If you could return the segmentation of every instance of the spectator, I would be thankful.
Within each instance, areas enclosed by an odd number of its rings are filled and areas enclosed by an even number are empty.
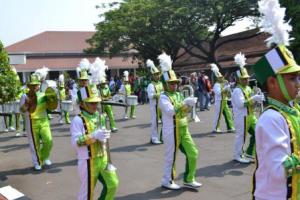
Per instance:
[[[115,93],[115,90],[116,84],[113,77],[111,77],[109,84],[109,88],[112,93]]]
[[[197,74],[198,73],[194,72],[192,74],[191,72],[189,84],[191,85],[194,91],[194,96],[198,98],[199,99],[198,83],[197,78]]]
[[[199,97],[200,107],[200,111],[209,110],[209,101],[210,99],[208,91],[208,82],[206,78],[205,80],[205,74],[202,72],[198,78],[198,85]],[[210,88],[211,90],[211,85]]]

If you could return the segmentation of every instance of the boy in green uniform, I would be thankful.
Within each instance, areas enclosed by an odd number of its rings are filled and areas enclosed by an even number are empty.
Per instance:
[[[300,81],[299,71],[300,73],[300,66],[296,63],[292,54],[286,47],[289,43],[289,32],[291,28],[289,24],[285,22],[285,8],[280,8],[279,1],[269,0],[264,0],[259,3],[259,9],[262,14],[262,18],[263,30],[269,30],[273,34],[267,39],[268,43],[276,46],[266,53],[254,66],[254,71],[257,79],[265,92],[267,92],[268,97],[267,102],[269,104],[257,121],[255,134],[256,138],[256,169],[253,178],[253,199],[260,200],[270,199],[275,200],[289,199],[294,200],[300,200],[300,112],[297,105],[292,104],[299,91]],[[271,24],[272,27],[266,26]]]
[[[34,74],[30,76],[29,81],[27,85],[29,89],[28,93],[23,95],[20,101],[21,111],[26,114],[26,124],[27,136],[29,141],[32,158],[32,161],[34,165],[35,170],[41,170],[43,164],[47,165],[51,165],[51,161],[49,160],[50,154],[52,147],[52,137],[51,133],[49,120],[47,114],[47,103],[48,99],[45,93],[39,92],[39,87],[40,83],[37,75]]]
[[[110,137],[110,133],[103,128],[100,116],[97,110],[97,105],[101,100],[96,85],[89,85],[89,86],[80,88],[78,92],[78,98],[82,106],[80,114],[72,119],[70,130],[72,146],[76,152],[78,161],[78,172],[81,184],[78,196],[78,200],[92,200],[94,195],[94,190],[98,179],[103,184],[103,188],[99,199],[108,200],[113,200],[117,190],[119,182],[118,177],[116,172],[116,168],[112,167],[108,162],[107,152],[105,146],[106,142]]]
[[[62,74],[60,75],[59,76],[58,88],[59,90],[59,98],[60,102],[63,101],[67,99],[66,94],[64,80],[64,75]],[[66,124],[70,124],[70,116],[68,111],[63,111],[61,110],[61,117],[59,121],[60,125],[61,123],[62,125],[63,121],[62,119],[64,115],[65,121]],[[63,108],[59,108],[61,109]]]
[[[127,99],[127,95],[128,96],[133,94],[130,83],[129,82],[129,76],[128,78],[129,74],[128,71],[124,71],[123,81],[123,85],[122,83],[120,90],[118,91],[125,96],[125,99]],[[136,105],[131,105],[130,108],[130,118],[134,119],[136,118],[135,114],[136,110]],[[126,107],[125,112],[124,119],[128,119],[128,107]]]
[[[177,88],[180,81],[176,76],[174,71],[171,68],[172,62],[170,57],[164,53],[158,57],[163,74],[162,75],[162,81],[164,85],[165,92],[160,95],[159,103],[162,113],[162,125],[163,139],[165,147],[164,164],[164,174],[161,183],[162,187],[172,190],[179,190],[181,187],[175,183],[175,175],[176,171],[175,168],[176,156],[179,149],[186,157],[186,164],[184,176],[184,186],[192,188],[199,188],[202,184],[197,182],[195,178],[197,166],[198,150],[190,134],[188,126],[187,114],[191,108],[196,104],[198,98],[189,97],[185,99],[181,93],[177,92]]]

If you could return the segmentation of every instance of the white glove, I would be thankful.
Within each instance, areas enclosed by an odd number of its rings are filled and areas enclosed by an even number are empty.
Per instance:
[[[230,85],[225,85],[223,89],[225,91],[230,91]]]
[[[92,137],[97,140],[102,142],[106,142],[106,139],[110,138],[110,131],[103,129],[98,129],[92,133]]]
[[[257,94],[253,96],[252,95],[251,100],[252,100],[256,102],[259,102],[260,103],[264,101],[265,100],[264,95],[261,95]]]
[[[112,164],[108,164],[108,165],[106,169],[106,170],[111,171],[115,171],[118,169]]]
[[[195,105],[197,102],[197,98],[195,97],[187,97],[187,98],[183,100],[183,104],[186,105],[191,106],[191,107]]]

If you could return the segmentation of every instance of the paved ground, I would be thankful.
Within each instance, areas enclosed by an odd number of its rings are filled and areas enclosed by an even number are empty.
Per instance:
[[[197,176],[197,180],[203,183],[203,187],[196,191],[185,189],[178,191],[169,191],[165,190],[160,187],[160,182],[163,170],[163,145],[154,146],[149,144],[150,126],[150,120],[149,105],[138,106],[137,113],[138,119],[125,121],[121,119],[123,112],[122,108],[116,106],[115,111],[119,132],[113,135],[110,143],[113,162],[118,169],[120,184],[116,197],[117,200],[141,200],[164,199],[196,200],[200,199],[219,200],[245,200],[250,199],[251,181],[252,173],[254,169],[254,165],[243,165],[232,161],[232,157],[234,138],[234,134],[230,133],[222,134],[214,134],[210,133],[213,116],[213,110],[205,112],[198,112],[201,123],[190,123],[190,131],[199,149],[200,155],[198,161]],[[25,194],[27,198],[22,199],[45,200],[63,200],[76,199],[76,195],[79,187],[79,180],[77,176],[76,159],[75,154],[70,144],[69,125],[57,125],[57,115],[52,121],[52,130],[54,142],[53,150],[51,156],[53,164],[50,168],[44,169],[40,172],[33,171],[26,137],[16,138],[14,132],[6,133],[0,133],[0,187],[10,185]],[[179,152],[177,163],[177,183],[182,184],[182,180],[185,161],[183,155]],[[101,187],[98,183],[96,193],[100,193]],[[224,123],[222,120],[222,126],[224,130]]]

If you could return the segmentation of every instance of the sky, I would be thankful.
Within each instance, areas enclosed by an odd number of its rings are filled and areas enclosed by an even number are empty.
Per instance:
[[[98,16],[108,9],[96,9],[95,6],[114,1],[112,0],[0,0],[0,17],[1,21],[0,26],[0,39],[5,47],[45,31],[95,31],[95,26],[93,25],[97,23],[102,19]],[[249,26],[247,21],[245,22],[239,22],[238,25],[225,31],[224,35],[226,35],[244,30],[245,30],[245,26]]]

